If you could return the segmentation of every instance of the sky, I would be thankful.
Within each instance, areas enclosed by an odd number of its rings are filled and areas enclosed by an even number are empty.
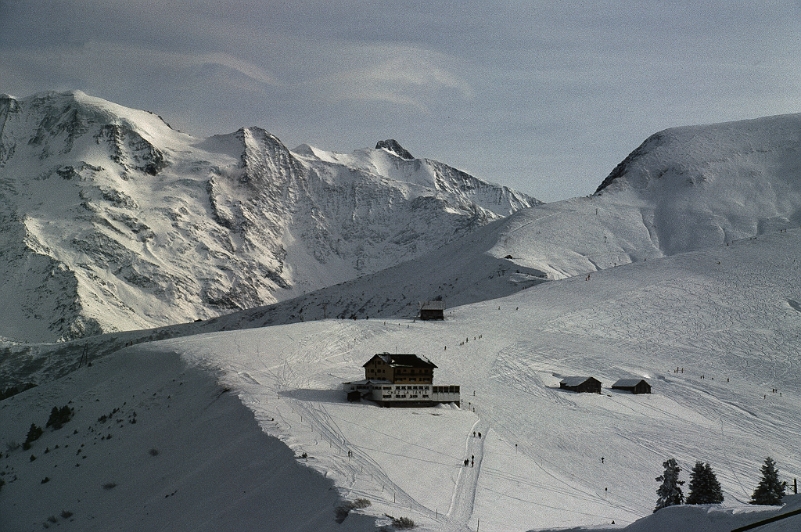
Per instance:
[[[459,2],[327,0],[186,0],[180,1],[0,0],[0,92],[22,98],[45,90],[79,90],[123,105],[155,112],[176,128],[199,137],[232,132],[241,127],[258,126],[278,136],[290,149],[304,143],[329,151],[350,152],[393,137],[414,155],[444,162],[486,180],[507,185],[547,202],[591,194],[613,167],[650,135],[665,128],[801,112],[801,2],[780,0],[746,1],[609,1],[463,0]]]

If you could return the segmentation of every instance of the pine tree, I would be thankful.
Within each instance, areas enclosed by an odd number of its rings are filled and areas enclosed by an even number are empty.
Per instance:
[[[684,501],[684,496],[680,486],[685,482],[678,479],[681,469],[678,465],[675,459],[671,458],[663,463],[664,470],[664,474],[654,479],[662,483],[656,491],[659,497],[654,512],[671,505],[681,505]]]
[[[721,487],[714,472],[709,464],[697,461],[691,473],[691,477],[689,486],[690,492],[686,500],[686,504],[720,504],[724,499]]]
[[[762,474],[762,478],[757,487],[753,493],[750,503],[758,505],[780,505],[785,492],[786,482],[779,482],[778,471],[775,467],[775,463],[772,458],[767,457],[761,469]]]
[[[27,434],[26,440],[23,444],[23,449],[28,451],[31,447],[31,443],[41,437],[43,433],[43,429],[33,423],[32,423]]]

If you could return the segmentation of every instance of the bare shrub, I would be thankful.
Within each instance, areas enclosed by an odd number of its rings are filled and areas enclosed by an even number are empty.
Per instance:
[[[340,525],[346,519],[352,509],[360,509],[365,508],[371,505],[371,501],[361,498],[354,501],[345,501],[339,506],[335,508],[335,521]]]
[[[392,526],[397,529],[411,529],[416,527],[415,522],[411,518],[405,517],[400,517],[398,518],[393,518]]]

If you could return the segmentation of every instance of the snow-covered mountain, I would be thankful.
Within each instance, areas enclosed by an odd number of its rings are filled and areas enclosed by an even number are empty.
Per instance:
[[[224,332],[216,328],[230,316],[187,326],[205,334],[131,346],[106,356],[97,355],[102,336],[86,339],[91,366],[79,364],[79,353],[42,353],[41,367],[72,363],[72,372],[0,402],[0,444],[7,446],[1,459],[0,530],[41,530],[45,524],[67,530],[138,530],[163,526],[172,530],[271,529],[291,531],[376,529],[360,513],[388,525],[387,515],[413,518],[421,531],[520,531],[585,526],[592,529],[729,531],[790,510],[748,506],[765,455],[775,458],[784,481],[801,476],[797,442],[801,417],[798,331],[801,326],[801,229],[797,228],[713,248],[605,270],[592,275],[543,283],[505,297],[450,309],[445,322],[416,322],[410,319],[326,320]],[[419,353],[436,363],[435,383],[462,385],[463,409],[389,408],[347,402],[340,383],[363,376],[362,363],[379,351]],[[712,464],[726,499],[721,506],[668,509],[651,516],[663,460],[677,458],[685,481],[696,459]],[[28,451],[20,447],[32,422],[43,427],[53,406],[75,408],[75,418],[61,430],[47,429]],[[561,377],[591,374],[603,383],[603,394],[577,394],[558,389]],[[632,395],[609,388],[623,377],[647,378],[654,388],[651,395]],[[371,504],[336,524],[337,507],[362,498]],[[786,519],[764,530],[795,531],[798,522]],[[463,467],[463,458],[474,456],[475,467]]]
[[[801,421],[798,362],[801,315],[801,230],[798,216],[795,125],[801,118],[792,116],[662,132],[629,157],[593,196],[521,210],[407,262],[270,306],[152,331],[134,331],[53,345],[6,346],[0,354],[0,382],[36,381],[39,385],[0,403],[0,425],[7,449],[0,463],[0,514],[14,517],[0,528],[31,530],[57,525],[66,529],[105,530],[109,521],[131,530],[163,523],[175,530],[266,527],[287,530],[335,530],[390,525],[387,515],[412,517],[422,531],[508,531],[574,526],[636,530],[731,530],[782,513],[747,505],[765,456],[772,456],[788,482],[801,475],[797,443]],[[463,409],[388,409],[346,402],[340,383],[363,376],[361,364],[380,351],[419,353],[438,365],[434,383],[461,385]],[[711,463],[726,497],[722,507],[675,508],[652,515],[662,461],[676,457],[684,480],[696,459]],[[343,156],[303,147],[292,155],[299,165],[319,161],[345,168],[371,168],[376,153],[410,162],[402,147],[388,141],[380,148]],[[75,408],[74,426],[45,432],[29,452],[19,448],[32,422],[43,425],[52,406]],[[444,323],[410,320],[417,300],[435,294],[450,302]],[[593,375],[603,383],[603,394],[574,394],[559,389],[559,380],[570,375]],[[615,379],[632,377],[649,379],[654,393],[637,396],[610,389]],[[339,525],[335,519],[344,499],[371,501]],[[797,520],[769,524],[764,530],[797,530]],[[230,138],[204,140],[221,152]],[[475,457],[475,467],[464,467],[464,457]],[[250,414],[230,399],[235,393]],[[297,461],[311,469],[300,474]]]
[[[112,331],[138,329],[213,317],[234,310],[268,304],[389,267],[431,251],[492,221],[540,202],[502,186],[489,184],[434,160],[414,158],[395,141],[381,141],[376,148],[341,155],[304,145],[292,152],[267,131],[254,127],[201,140],[175,130],[154,114],[127,108],[77,92],[45,93],[22,99],[0,96],[0,258],[0,296],[16,305],[7,307],[0,325],[0,336],[29,341],[68,339]]]
[[[543,271],[551,278],[564,278],[629,263],[724,245],[733,241],[801,225],[801,113],[720,124],[669,129],[651,136],[612,171],[593,195],[544,205],[522,212],[507,223],[511,228],[499,241],[493,255],[521,257],[518,264]]]

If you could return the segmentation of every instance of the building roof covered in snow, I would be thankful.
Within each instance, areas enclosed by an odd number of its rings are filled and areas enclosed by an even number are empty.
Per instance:
[[[428,360],[415,354],[398,354],[382,353],[376,355],[363,365],[364,368],[377,357],[381,359],[386,364],[392,367],[423,368],[437,368],[437,366]]]
[[[564,377],[559,383],[569,387],[578,386],[590,379],[596,380],[592,377],[584,376],[572,376],[568,377]]]

